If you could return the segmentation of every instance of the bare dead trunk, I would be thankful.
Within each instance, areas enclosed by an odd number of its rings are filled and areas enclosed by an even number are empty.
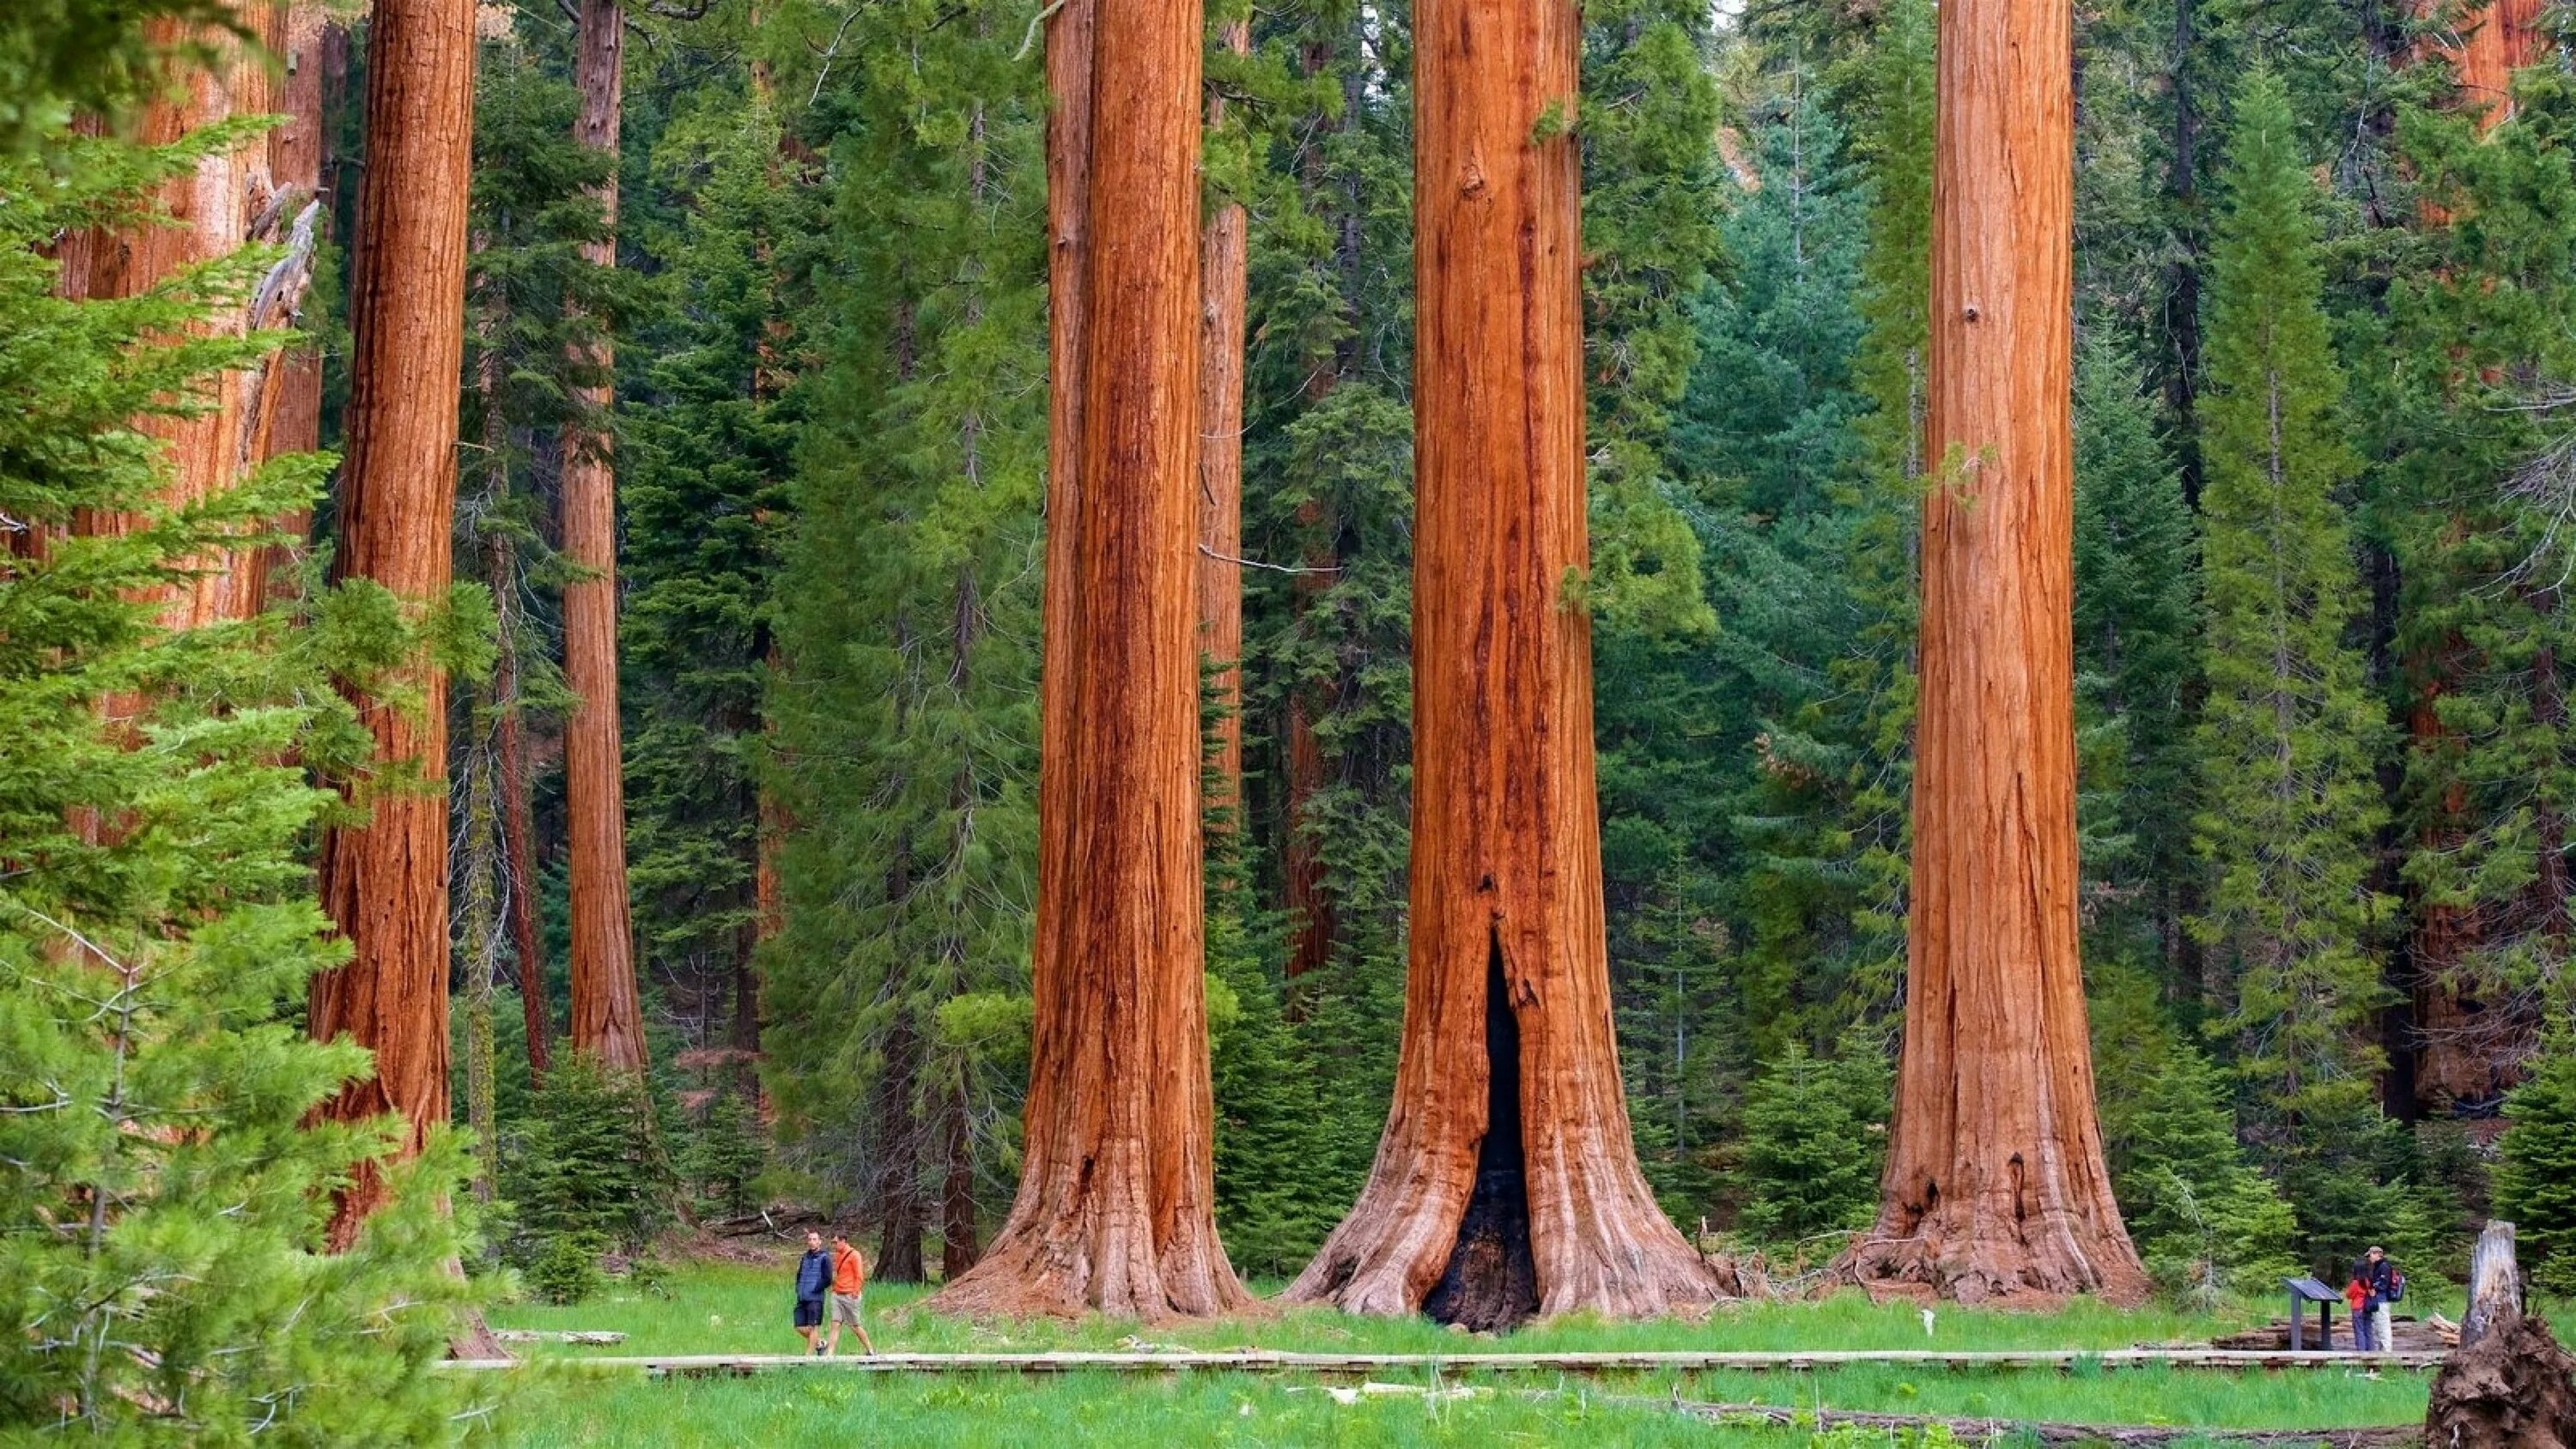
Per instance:
[[[1202,298],[1200,326],[1200,466],[1198,586],[1201,652],[1220,667],[1207,680],[1226,714],[1218,725],[1217,794],[1209,806],[1239,812],[1242,798],[1241,661],[1243,650],[1243,598],[1240,559],[1243,547],[1242,474],[1243,395],[1246,327],[1248,217],[1241,202],[1226,197],[1208,215],[1201,244]],[[1249,19],[1238,19],[1226,25],[1222,41],[1237,55],[1249,53]],[[1210,95],[1206,118],[1211,127],[1222,124],[1225,106],[1221,95]]]
[[[2473,1251],[2468,1303],[2462,1324],[2459,1348],[2446,1359],[2429,1393],[2424,1442],[2447,1449],[2571,1449],[2576,1443],[2576,1360],[2560,1347],[2543,1318],[2525,1313],[2515,1251],[2515,1227],[2509,1222],[2489,1222]]]
[[[412,607],[435,606],[448,591],[462,341],[474,60],[473,0],[378,0],[372,12],[366,80],[366,166],[359,199],[356,261],[348,305],[353,334],[336,568],[342,577],[372,580]],[[330,831],[320,864],[323,902],[354,952],[351,962],[314,980],[308,1016],[316,1039],[350,1038],[375,1053],[374,1075],[346,1087],[321,1113],[348,1122],[397,1113],[409,1126],[402,1152],[412,1155],[449,1115],[447,805],[438,793],[372,790],[358,785],[373,810],[366,826]],[[354,698],[385,767],[410,769],[435,786],[446,777],[446,679],[433,662],[422,657],[410,669],[421,700],[411,709],[362,695]],[[329,1237],[334,1247],[346,1247],[385,1192],[380,1175],[367,1171],[340,1197]]]
[[[1193,0],[1071,0],[1048,21],[1048,76],[1057,101],[1047,142],[1055,341],[1040,797],[1040,898],[1034,970],[1035,1013],[1022,1183],[1010,1216],[981,1261],[933,1300],[944,1310],[985,1313],[1105,1311],[1153,1318],[1224,1313],[1253,1306],[1219,1247],[1213,1221],[1212,1122],[1203,991],[1196,580],[1201,5]]]
[[[1924,502],[1920,711],[1905,1041],[1879,1223],[1848,1265],[1868,1286],[1933,1292],[1967,1302],[2091,1291],[2132,1302],[2148,1285],[2111,1193],[2096,1112],[2078,939],[2071,613],[2072,138],[2069,13],[2062,0],[1952,0],[1941,8],[1932,275],[1929,442],[1937,471]]]
[[[1639,1318],[1726,1296],[1729,1280],[1699,1256],[1657,1205],[1636,1163],[1612,1028],[1599,849],[1589,616],[1567,590],[1587,565],[1577,150],[1566,128],[1545,121],[1576,95],[1580,24],[1573,0],[1421,0],[1416,9],[1418,510],[1414,607],[1415,761],[1407,1003],[1394,1101],[1371,1175],[1356,1204],[1287,1298],[1383,1315],[1420,1311],[1482,1329],[1575,1310]]]
[[[975,1178],[972,1126],[963,1063],[954,1066],[942,1113],[940,1223],[943,1281],[953,1282],[973,1268],[981,1254],[974,1188]]]

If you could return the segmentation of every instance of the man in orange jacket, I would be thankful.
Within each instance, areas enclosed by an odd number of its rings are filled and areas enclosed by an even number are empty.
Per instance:
[[[873,1357],[876,1352],[862,1321],[862,1305],[866,1268],[863,1256],[845,1237],[836,1234],[831,1243],[832,1277],[830,1292],[828,1337],[823,1352],[827,1357],[836,1353],[841,1331],[845,1325],[855,1332],[866,1354]]]

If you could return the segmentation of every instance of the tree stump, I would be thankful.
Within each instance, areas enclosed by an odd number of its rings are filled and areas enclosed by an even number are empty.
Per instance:
[[[2472,1257],[2470,1299],[2459,1349],[2447,1359],[2432,1388],[2426,1423],[2426,1443],[2436,1449],[2576,1449],[2576,1363],[2556,1342],[2544,1320],[2523,1314],[2512,1223],[2490,1222]]]

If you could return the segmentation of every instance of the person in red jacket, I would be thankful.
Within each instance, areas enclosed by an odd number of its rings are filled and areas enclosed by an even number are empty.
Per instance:
[[[836,1353],[841,1331],[845,1325],[856,1334],[865,1353],[872,1357],[877,1353],[862,1321],[862,1309],[866,1267],[863,1255],[843,1236],[836,1234],[831,1243],[832,1272],[828,1336],[822,1354],[830,1356]]]

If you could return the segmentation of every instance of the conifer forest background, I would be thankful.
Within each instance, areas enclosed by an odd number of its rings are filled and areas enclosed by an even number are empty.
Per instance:
[[[0,921],[0,1154],[160,1212],[212,1264],[242,1254],[214,1199],[311,1203],[327,1183],[390,1200],[368,1254],[312,1260],[316,1302],[459,1292],[434,1267],[461,1252],[572,1299],[663,1230],[800,1205],[859,1226],[880,1279],[959,1275],[1012,1207],[1031,1058],[1049,442],[1048,83],[1036,0],[484,0],[475,20],[463,294],[459,413],[448,583],[425,613],[360,579],[333,468],[394,444],[351,437],[353,355],[409,342],[351,333],[368,132],[369,16],[337,4],[58,0],[1,26],[0,155]],[[2534,0],[2080,0],[2075,18],[2074,650],[2082,954],[2104,1149],[2127,1228],[2159,1289],[2252,1292],[2380,1242],[2419,1272],[2457,1271],[2486,1215],[2516,1215],[2545,1280],[2576,1292],[2576,726],[2576,12]],[[1922,508],[1952,460],[1924,456],[1936,18],[1931,0],[1588,0],[1578,93],[1548,114],[1579,151],[1590,611],[1611,1007],[1637,1160],[1673,1223],[1784,1272],[1824,1265],[1876,1217],[1905,1008]],[[1294,1278],[1362,1192],[1386,1121],[1405,1009],[1414,709],[1415,37],[1408,0],[1209,0],[1203,207],[1240,227],[1240,413],[1239,535],[1199,545],[1241,587],[1240,639],[1204,648],[1206,994],[1218,1232],[1247,1281]],[[392,708],[444,719],[443,754],[379,794],[448,842],[448,1132],[299,1129],[362,1060],[306,1040],[308,981],[348,956],[324,918],[353,776]],[[310,391],[311,437],[277,435],[233,484],[157,512],[186,378]],[[118,285],[82,237],[142,237],[218,156],[255,153],[306,188],[219,248]],[[147,1093],[231,1080],[211,1112],[259,1150],[196,1162],[179,1139],[39,1110],[109,1081]],[[211,116],[153,97],[174,35],[236,46],[264,44],[266,96]],[[93,948],[167,1031],[40,1010]],[[247,608],[170,625],[220,550],[260,557]],[[5,1249],[0,1290],[105,1268]],[[468,1205],[475,1248],[430,1203],[443,1183]],[[288,1284],[233,1312],[288,1324]],[[278,1206],[264,1262],[312,1227]],[[267,357],[237,315],[300,334]]]

